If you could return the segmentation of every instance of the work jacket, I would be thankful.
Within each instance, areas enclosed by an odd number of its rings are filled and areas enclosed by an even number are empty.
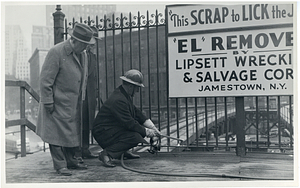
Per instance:
[[[54,46],[54,47],[49,50],[42,68],[40,76],[40,99],[36,133],[40,136],[43,141],[53,145],[56,145],[66,147],[77,147],[80,143],[80,112],[82,97],[81,97],[84,80],[87,77],[83,75],[87,73],[74,53],[69,40],[68,40]],[[44,104],[48,104],[53,102],[54,106],[54,110],[51,114],[45,110]]]
[[[120,134],[127,131],[135,132],[139,133],[142,137],[146,137],[146,131],[142,124],[148,119],[133,103],[132,99],[126,92],[122,86],[119,86],[104,103],[96,117],[96,118],[93,124],[93,130],[94,136],[97,135],[96,140],[101,143],[97,143],[103,148],[106,148],[107,146],[112,145]]]

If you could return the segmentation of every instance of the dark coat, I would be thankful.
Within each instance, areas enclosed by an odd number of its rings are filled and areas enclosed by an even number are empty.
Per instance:
[[[80,140],[80,110],[81,92],[84,70],[77,58],[75,58],[69,39],[63,42],[56,45],[49,50],[42,68],[40,76],[40,97],[39,112],[37,122],[37,128],[36,133],[40,136],[43,141],[53,145],[56,145],[66,147],[74,147],[79,146]],[[52,114],[48,113],[43,104],[54,103],[54,110]]]
[[[88,74],[86,90],[86,97],[84,103],[87,103],[87,105],[83,105],[89,109],[82,109],[88,111],[88,113],[83,113],[83,115],[89,114],[88,115],[88,117],[82,119],[88,119],[88,123],[86,126],[85,122],[83,122],[85,127],[82,129],[87,130],[92,129],[93,125],[93,122],[95,118],[95,114],[97,103],[96,99],[98,90],[97,89],[97,62],[96,55],[91,52],[89,52],[87,53],[88,57]]]
[[[148,119],[139,109],[135,107],[131,98],[126,92],[122,86],[117,88],[105,102],[101,108],[93,124],[93,135],[98,143],[103,149],[115,143],[119,135],[125,132],[130,131],[139,133],[142,137],[146,137],[146,131],[142,124]],[[144,140],[140,140],[137,142],[144,142]]]

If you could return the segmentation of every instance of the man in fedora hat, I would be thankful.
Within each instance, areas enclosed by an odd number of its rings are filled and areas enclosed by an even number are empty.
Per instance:
[[[133,69],[126,72],[125,75],[120,77],[122,80],[122,85],[120,86],[113,92],[100,109],[93,124],[93,131],[92,129],[93,136],[98,143],[104,150],[99,154],[99,160],[101,160],[106,167],[114,167],[115,165],[111,163],[111,159],[119,159],[123,153],[125,158],[130,159],[138,158],[141,156],[129,152],[129,149],[134,147],[141,143],[148,143],[143,137],[154,137],[160,135],[160,133],[151,120],[146,117],[133,103],[132,99],[142,86],[143,88],[143,76],[140,71]]]
[[[69,29],[68,32],[71,38],[52,47],[49,51],[45,59],[40,75],[40,96],[39,113],[37,123],[37,133],[43,141],[49,143],[50,152],[53,160],[54,168],[58,174],[67,176],[72,175],[71,171],[68,169],[77,169],[79,170],[86,169],[86,166],[81,165],[74,157],[75,148],[80,146],[80,128],[81,116],[80,112],[82,99],[84,98],[85,92],[87,73],[87,56],[84,50],[86,49],[87,45],[95,43],[92,30],[84,24],[76,23],[73,29]]]

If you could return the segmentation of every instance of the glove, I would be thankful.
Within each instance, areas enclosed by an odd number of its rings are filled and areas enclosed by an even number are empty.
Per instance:
[[[146,128],[146,136],[151,138],[155,136],[156,135],[156,131],[152,129]]]
[[[47,112],[51,114],[52,114],[52,113],[54,110],[54,104],[52,103],[48,103],[50,104],[44,104],[44,106]]]

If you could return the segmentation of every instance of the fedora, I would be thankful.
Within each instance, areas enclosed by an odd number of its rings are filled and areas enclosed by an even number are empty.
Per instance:
[[[80,23],[76,23],[73,29],[69,28],[68,29],[68,34],[77,40],[84,43],[89,44],[94,44],[96,42],[94,37],[93,34],[94,33],[90,27],[84,24]]]

